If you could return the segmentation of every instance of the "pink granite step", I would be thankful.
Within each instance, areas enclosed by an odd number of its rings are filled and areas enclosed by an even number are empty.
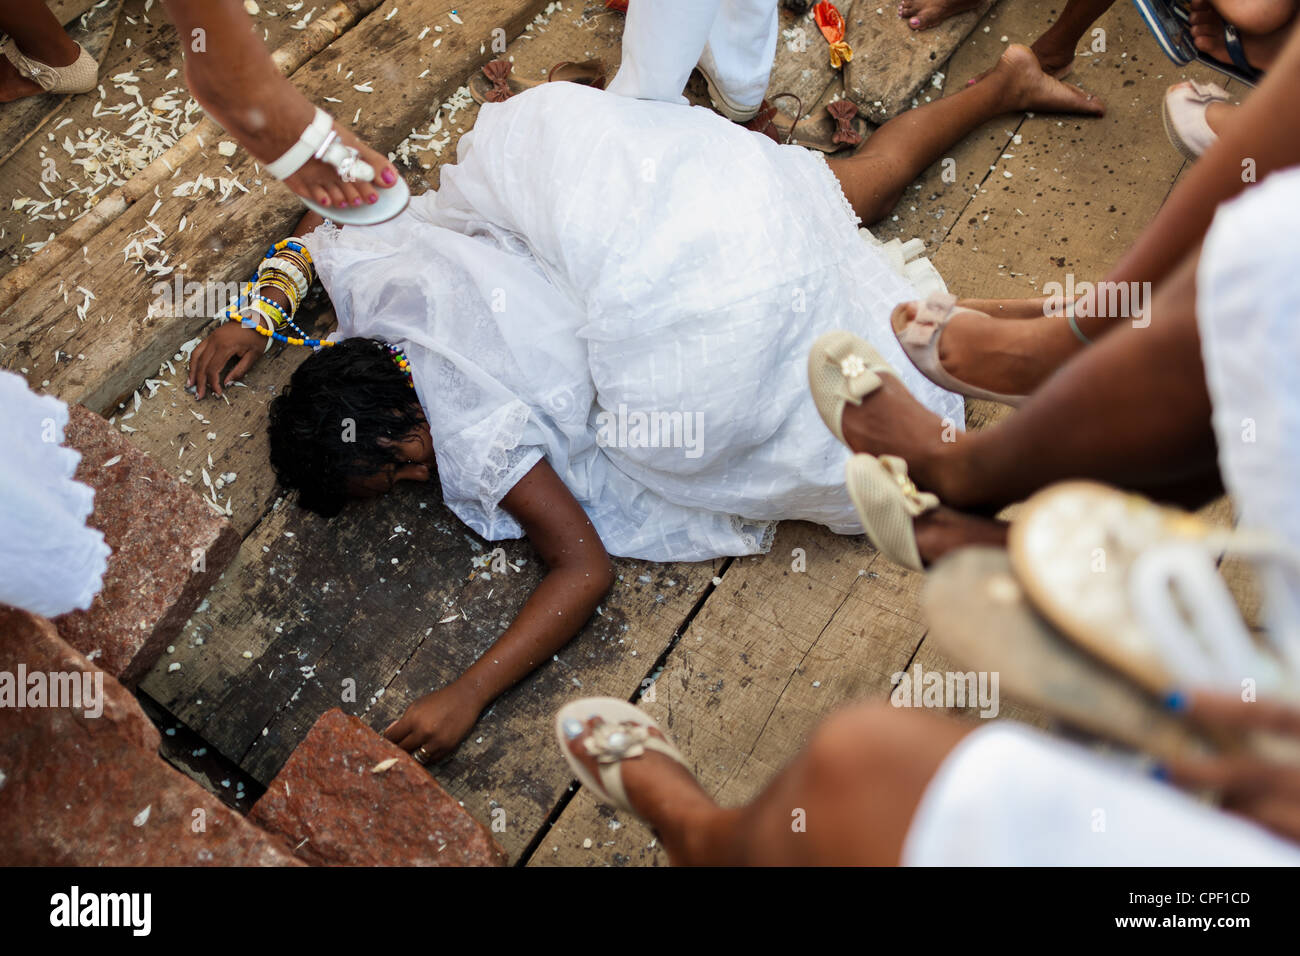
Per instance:
[[[99,416],[80,406],[71,406],[65,442],[83,454],[76,477],[96,489],[95,507],[89,523],[102,531],[113,552],[101,591],[88,611],[74,611],[55,620],[62,637],[130,687],[151,668],[166,647],[176,637],[209,588],[239,550],[238,533],[193,490],[157,465],[152,459]]]
[[[508,859],[487,829],[475,820],[437,783],[422,765],[357,719],[334,708],[321,716],[250,813],[250,819],[284,838],[300,858],[319,865],[394,866],[504,866]]]
[[[159,734],[128,690],[62,639],[50,621],[0,604],[0,865],[301,865],[275,836],[263,832],[157,756]]]

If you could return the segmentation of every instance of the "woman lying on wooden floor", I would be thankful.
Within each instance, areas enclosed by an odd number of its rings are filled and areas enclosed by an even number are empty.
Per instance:
[[[887,123],[851,158],[830,161],[796,146],[781,146],[703,109],[624,97],[569,83],[549,83],[487,107],[461,143],[459,165],[442,170],[442,188],[414,200],[407,212],[381,227],[336,229],[309,214],[298,230],[340,318],[333,342],[305,360],[271,410],[271,455],[278,477],[309,509],[334,515],[349,497],[384,493],[400,480],[428,481],[435,464],[448,507],[487,540],[529,536],[551,571],[497,643],[455,683],[414,703],[388,735],[423,759],[446,754],[465,736],[488,703],[546,659],[578,631],[613,581],[608,554],[662,561],[686,561],[763,552],[779,519],[807,519],[848,535],[863,531],[843,482],[848,449],[823,427],[809,395],[804,361],[815,338],[833,328],[849,329],[880,348],[923,407],[956,431],[964,422],[962,399],[929,382],[909,365],[889,325],[892,307],[917,294],[858,234],[857,221],[883,218],[909,183],[967,132],[1005,111],[1095,112],[1099,109],[1085,93],[1044,75],[1028,48],[1012,46],[983,82]],[[225,323],[194,352],[190,378],[201,396],[241,376],[311,281],[309,257],[290,247],[265,263],[255,308],[268,327]],[[968,516],[965,540],[993,523]]]

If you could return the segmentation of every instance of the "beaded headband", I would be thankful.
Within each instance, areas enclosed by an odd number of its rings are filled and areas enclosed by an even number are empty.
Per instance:
[[[404,352],[391,344],[384,344],[384,347],[394,362],[405,376],[410,387],[414,389],[414,385],[409,361]]]

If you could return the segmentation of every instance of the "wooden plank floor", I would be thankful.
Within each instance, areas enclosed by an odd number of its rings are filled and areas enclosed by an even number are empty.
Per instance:
[[[502,544],[516,571],[492,572],[474,565],[495,546],[478,539],[445,510],[436,485],[357,505],[328,523],[277,499],[265,451],[266,406],[303,355],[275,349],[228,399],[197,404],[184,391],[182,362],[138,413],[115,404],[206,322],[148,332],[144,343],[119,331],[86,331],[51,284],[42,294],[58,307],[44,316],[34,295],[17,311],[33,381],[66,398],[96,397],[165,466],[203,490],[200,471],[238,473],[222,494],[245,541],[239,555],[141,689],[256,780],[268,781],[322,710],[338,705],[380,729],[416,697],[447,681],[492,642],[538,580],[539,561],[524,541]],[[506,829],[496,835],[516,863],[532,865],[662,865],[667,861],[648,830],[575,790],[550,736],[554,709],[567,698],[594,693],[638,700],[668,727],[707,788],[727,805],[751,799],[795,752],[821,718],[845,702],[888,695],[895,675],[918,662],[927,669],[948,669],[942,655],[929,646],[917,599],[922,577],[892,566],[863,543],[804,523],[787,523],[766,556],[681,566],[618,561],[619,582],[585,630],[552,661],[492,706],[456,754],[431,772],[481,820],[504,808]],[[1158,106],[1165,86],[1186,76],[1163,60],[1128,5],[1118,5],[1101,21],[1111,52],[1079,58],[1074,78],[1107,100],[1110,115],[1099,121],[1011,116],[990,122],[952,149],[956,178],[947,183],[938,164],[919,179],[876,235],[922,238],[955,293],[971,295],[1031,295],[1069,271],[1081,279],[1101,274],[1155,211],[1184,168],[1162,132]],[[341,118],[365,107],[358,129],[387,147],[437,115],[434,139],[406,141],[407,174],[414,190],[432,187],[478,111],[438,109],[486,58],[493,26],[507,27],[516,72],[537,78],[558,61],[600,57],[616,68],[623,20],[596,0],[548,4],[535,0],[389,1],[300,71],[295,80],[314,97],[335,96]],[[202,242],[229,213],[170,199],[157,216],[171,227],[188,211],[207,232],[183,232],[164,247],[223,278],[237,278],[249,255],[284,232],[294,205],[274,186],[258,215],[237,210],[237,236],[224,225],[218,246]],[[1007,37],[1030,42],[1057,13],[1029,0],[999,0],[942,70],[951,90],[993,62]],[[815,103],[836,94],[843,81],[782,41],[772,86],[798,84]],[[134,341],[137,372],[71,370],[52,349]],[[0,169],[0,209],[31,186],[28,177],[42,158],[34,139]],[[400,105],[384,108],[332,78],[340,63],[381,73]],[[121,273],[105,310],[140,310],[151,280]],[[146,32],[153,82],[180,63],[173,39],[152,27]],[[92,243],[112,267],[136,222],[128,214]],[[0,364],[16,368],[14,332],[0,326]],[[967,424],[994,422],[1002,410],[972,402]],[[1044,723],[1042,716],[1004,701],[1001,717]],[[411,38],[434,22],[446,28],[447,44]],[[130,50],[116,40],[112,70],[132,61]],[[127,11],[143,15],[143,0],[127,0]]]

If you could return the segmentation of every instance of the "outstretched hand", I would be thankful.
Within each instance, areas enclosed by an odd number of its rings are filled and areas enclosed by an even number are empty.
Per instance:
[[[425,763],[439,759],[451,753],[468,734],[478,719],[483,703],[471,689],[459,683],[452,683],[446,687],[421,697],[409,706],[402,716],[384,731],[385,737],[416,757],[419,762]]]
[[[218,396],[223,395],[223,388],[241,379],[265,349],[265,337],[255,329],[247,328],[232,320],[220,326],[191,352],[187,386],[197,386],[197,398],[202,399],[208,389]],[[228,363],[234,358],[239,359],[223,381],[222,373]]]

